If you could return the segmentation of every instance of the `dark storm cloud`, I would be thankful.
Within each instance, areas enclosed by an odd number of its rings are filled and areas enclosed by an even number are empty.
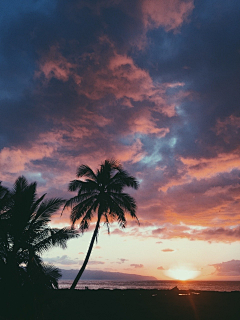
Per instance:
[[[6,99],[15,100],[20,98],[24,91],[32,86],[32,79],[36,64],[36,59],[38,55],[37,51],[47,47],[50,42],[54,40],[54,34],[50,31],[54,28],[50,17],[54,8],[54,0],[50,4],[46,1],[23,1],[20,5],[18,1],[14,1],[10,3],[8,2],[1,2],[1,9],[2,16],[1,21],[1,33],[0,37],[1,41],[0,56],[1,80],[1,99]]]
[[[19,14],[13,15],[12,23],[8,25],[2,36],[2,48],[4,85],[8,87],[2,87],[7,97],[2,101],[1,115],[5,120],[2,129],[1,137],[2,147],[24,144],[41,133],[54,126],[53,120],[70,120],[77,117],[81,118],[87,109],[96,113],[96,105],[99,113],[98,104],[113,104],[113,98],[109,100],[106,96],[110,94],[124,98],[124,94],[116,92],[125,84],[119,82],[120,76],[115,71],[115,78],[116,88],[109,92],[108,82],[112,80],[109,74],[104,74],[101,70],[108,68],[109,58],[116,56],[115,49],[121,53],[119,47],[123,48],[121,37],[129,46],[131,42],[127,36],[132,33],[136,39],[138,35],[138,30],[144,29],[141,20],[140,7],[136,4],[135,16],[139,23],[133,23],[131,11],[123,4],[116,2],[87,3],[79,1],[64,2],[59,1],[48,10],[43,11],[39,4],[38,11],[31,2]],[[132,123],[130,114],[133,113],[133,120],[136,113],[124,109],[119,113],[115,110],[115,134],[128,130]],[[141,84],[136,82],[135,88],[129,89],[127,101],[122,103],[134,104],[133,99],[139,99],[135,92]],[[90,90],[93,81],[100,72],[99,81],[105,78],[105,88],[99,87],[99,82]],[[137,77],[139,72],[129,58],[126,65],[130,63],[131,71]],[[129,122],[121,121],[120,114],[125,119],[124,113],[128,112]],[[81,81],[81,88],[80,92],[76,85],[76,81]],[[7,85],[8,78],[13,79],[13,73],[15,78],[11,81],[11,86]],[[149,81],[147,73],[138,77],[145,77],[145,81]],[[102,112],[109,116],[109,108]],[[121,32],[121,36],[116,35],[115,29]],[[93,97],[95,101],[93,106],[91,101]],[[106,40],[99,40],[102,35]],[[53,63],[47,65],[47,60]],[[150,85],[148,91],[143,94],[149,94]],[[39,64],[42,69],[38,72]],[[126,49],[121,49],[124,54]]]
[[[233,114],[239,117],[239,109],[238,102],[240,97],[239,92],[239,57],[240,39],[235,35],[240,33],[239,18],[240,5],[235,1],[227,4],[223,0],[217,3],[209,2],[195,1],[195,8],[189,25],[183,27],[180,34],[165,33],[161,30],[154,30],[149,34],[152,40],[151,45],[144,57],[151,57],[149,61],[150,74],[162,81],[184,81],[188,90],[192,92],[192,97],[184,102],[177,110],[180,117],[184,122],[174,128],[178,141],[175,148],[176,152],[184,156],[211,157],[216,155],[218,151],[229,151],[235,149],[238,145],[236,140],[229,145],[219,136],[213,130],[217,123],[218,119],[223,120]]]
[[[206,1],[158,0],[143,0],[127,2],[119,0],[85,1],[26,1],[20,3],[14,0],[12,7],[5,3],[1,4],[3,15],[1,25],[0,69],[1,117],[0,135],[1,179],[9,184],[18,174],[24,174],[30,179],[37,179],[40,187],[55,195],[60,194],[67,197],[67,182],[75,178],[76,167],[83,162],[95,168],[106,158],[114,157],[120,159],[126,168],[141,181],[138,194],[133,194],[138,204],[138,216],[145,222],[154,223],[159,231],[163,222],[200,224],[207,226],[218,218],[217,227],[222,228],[239,225],[239,135],[240,131],[239,94],[239,65],[240,47],[239,4],[235,1],[230,3]],[[178,234],[176,227],[171,234]]]

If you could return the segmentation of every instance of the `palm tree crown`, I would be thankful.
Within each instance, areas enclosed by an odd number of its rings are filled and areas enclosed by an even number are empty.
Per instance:
[[[20,286],[27,284],[49,287],[57,287],[57,281],[60,276],[59,270],[53,266],[44,264],[41,258],[42,253],[54,246],[59,246],[66,249],[66,243],[68,239],[75,238],[77,235],[74,230],[66,228],[59,229],[50,227],[49,224],[52,216],[60,207],[65,201],[59,198],[44,200],[45,194],[37,199],[36,188],[36,183],[28,184],[27,180],[23,177],[19,177],[15,183],[12,191],[8,192],[3,189],[5,197],[9,194],[8,202],[4,201],[4,205],[0,211],[0,279],[5,282],[13,281],[18,282]],[[1,200],[4,200],[2,195]]]
[[[123,229],[126,225],[126,220],[125,213],[129,213],[131,217],[137,219],[136,212],[136,203],[133,197],[122,191],[126,187],[130,187],[137,190],[139,185],[136,179],[128,174],[116,160],[105,160],[105,162],[101,164],[99,169],[95,173],[88,165],[80,165],[77,170],[77,178],[83,177],[83,180],[74,180],[69,183],[69,191],[78,191],[77,195],[66,202],[64,208],[69,206],[72,208],[70,217],[73,225],[73,227],[77,220],[80,220],[80,229],[82,232],[89,227],[89,223],[93,217],[94,213],[97,213],[97,221],[95,229],[86,258],[77,281],[73,283],[72,288],[74,288],[85,268],[91,253],[92,248],[100,227],[100,222],[102,218],[109,231],[109,223],[116,220]]]

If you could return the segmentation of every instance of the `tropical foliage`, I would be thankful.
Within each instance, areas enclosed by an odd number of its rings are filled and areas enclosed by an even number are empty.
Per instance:
[[[66,202],[65,207],[71,207],[71,219],[73,226],[79,219],[80,223],[80,229],[83,233],[89,226],[89,224],[96,213],[97,219],[96,225],[85,260],[78,274],[71,287],[73,290],[85,269],[89,259],[93,246],[98,234],[100,226],[100,222],[103,220],[109,230],[109,224],[113,221],[117,221],[120,227],[125,228],[126,224],[126,220],[125,213],[129,213],[131,217],[137,219],[136,212],[136,203],[133,197],[122,191],[126,187],[130,187],[134,189],[138,189],[138,183],[136,179],[128,174],[116,160],[105,160],[105,162],[101,164],[99,169],[95,173],[88,165],[80,165],[77,170],[77,178],[83,177],[83,180],[74,180],[69,183],[69,191],[78,191],[77,195]]]
[[[45,200],[45,194],[38,199],[36,192],[37,183],[30,183],[22,176],[17,179],[11,191],[5,188],[0,183],[0,281],[7,286],[11,285],[15,287],[30,286],[40,288],[57,288],[60,275],[60,270],[51,265],[45,264],[41,257],[44,252],[57,245],[65,249],[67,240],[77,237],[77,233],[73,229],[63,228],[62,229],[52,228],[49,223],[53,214],[62,206],[65,201],[59,198]]]

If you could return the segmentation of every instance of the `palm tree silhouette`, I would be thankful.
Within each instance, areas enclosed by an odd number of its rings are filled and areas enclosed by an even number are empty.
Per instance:
[[[65,200],[58,198],[44,200],[45,194],[39,198],[37,198],[36,190],[37,184],[35,183],[28,184],[27,180],[22,176],[17,179],[12,190],[8,194],[6,190],[2,189],[2,195],[9,194],[8,202],[4,201],[0,201],[5,204],[1,206],[0,213],[0,278],[6,285],[10,284],[21,287],[25,285],[31,285],[31,287],[57,288],[58,284],[57,281],[60,276],[60,270],[51,265],[45,264],[41,258],[41,254],[54,246],[59,246],[65,249],[67,240],[78,236],[74,230],[66,228],[59,229],[50,227],[49,223],[53,214],[65,203]],[[0,200],[4,200],[1,196]]]
[[[94,213],[97,212],[97,220],[95,228],[84,262],[75,279],[70,289],[74,289],[76,286],[87,265],[94,243],[97,238],[101,220],[103,218],[109,233],[109,222],[116,220],[123,229],[126,225],[126,219],[125,214],[126,212],[130,214],[132,218],[136,218],[138,222],[136,214],[136,201],[128,194],[123,192],[124,187],[138,188],[138,183],[136,179],[128,174],[116,160],[106,160],[95,173],[88,165],[80,165],[77,170],[77,177],[84,177],[84,180],[74,180],[69,183],[69,191],[78,191],[77,195],[66,202],[64,209],[69,206],[72,208],[70,217],[73,227],[77,220],[80,220],[80,229],[82,232],[89,227],[89,223],[93,217]]]
[[[2,186],[2,182],[0,180],[0,214],[3,213],[8,203],[9,199],[9,191],[6,187]]]

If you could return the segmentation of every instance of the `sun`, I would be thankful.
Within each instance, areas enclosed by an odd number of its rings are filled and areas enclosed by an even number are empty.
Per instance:
[[[183,267],[178,267],[174,268],[171,269],[167,270],[166,270],[165,274],[169,277],[177,280],[181,280],[183,281],[196,278],[200,273],[200,271],[194,270],[189,269],[191,268]]]

